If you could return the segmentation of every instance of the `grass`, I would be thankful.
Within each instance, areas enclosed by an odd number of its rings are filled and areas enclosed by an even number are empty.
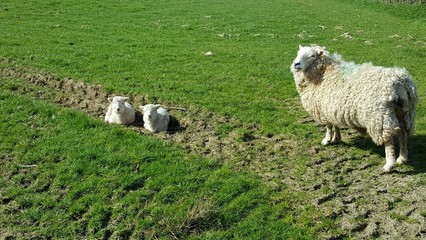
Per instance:
[[[280,111],[280,103],[297,96],[289,69],[299,44],[307,45],[313,43],[327,46],[332,52],[337,51],[350,60],[360,62],[371,61],[376,64],[388,66],[405,66],[417,80],[426,74],[424,68],[417,66],[425,56],[423,51],[419,51],[415,41],[422,41],[424,48],[424,6],[417,6],[422,9],[423,16],[417,15],[415,21],[401,19],[391,13],[379,11],[366,5],[337,1],[320,2],[316,1],[273,1],[260,6],[254,1],[235,3],[231,1],[218,1],[213,4],[203,1],[189,4],[181,1],[170,1],[155,3],[147,1],[133,2],[97,2],[51,3],[42,1],[27,3],[3,2],[2,19],[4,29],[0,49],[4,57],[15,58],[24,64],[38,67],[61,76],[71,76],[100,84],[111,90],[147,94],[153,98],[177,104],[198,105],[219,113],[233,115],[249,122],[258,122],[264,131],[269,133],[294,131],[300,127],[304,132],[306,127],[295,124],[302,114],[298,112],[290,114],[286,111]],[[348,40],[340,35],[349,31],[354,38]],[[209,57],[201,54],[210,50],[215,54]],[[364,41],[371,41],[374,45],[365,45]],[[392,29],[387,26],[396,24]],[[424,90],[421,84],[419,91]]]
[[[8,137],[1,142],[2,176],[0,235],[21,238],[62,238],[70,236],[79,236],[85,238],[118,238],[139,237],[157,238],[166,237],[189,238],[224,238],[257,236],[262,239],[270,232],[276,236],[307,237],[305,229],[285,223],[271,213],[278,207],[271,205],[269,198],[270,191],[254,175],[239,173],[216,161],[192,155],[171,145],[152,137],[140,135],[116,126],[108,126],[97,120],[75,111],[61,108],[23,96],[17,96],[2,84],[2,90],[0,94],[1,112],[6,114],[0,126],[2,133]]]
[[[36,67],[57,76],[74,78],[101,85],[110,91],[146,95],[153,101],[174,105],[197,106],[220,115],[233,116],[246,123],[255,124],[264,135],[285,134],[305,145],[298,146],[289,158],[280,161],[293,163],[295,178],[302,178],[308,170],[306,163],[312,160],[306,154],[313,142],[320,142],[322,133],[312,124],[300,123],[306,113],[288,102],[298,98],[289,69],[299,45],[319,44],[343,55],[346,60],[360,62],[370,61],[377,65],[406,67],[416,81],[420,99],[425,98],[425,83],[426,5],[390,5],[364,0],[351,1],[345,0],[268,1],[260,4],[255,0],[235,1],[226,0],[208,1],[77,1],[69,2],[38,0],[29,2],[5,0],[0,3],[0,20],[2,24],[0,35],[0,57],[15,59],[20,66]],[[191,154],[177,146],[151,137],[139,135],[119,127],[109,126],[75,111],[64,109],[15,92],[18,79],[1,79],[0,111],[2,140],[0,144],[1,170],[0,210],[0,235],[27,238],[63,238],[71,235],[83,238],[181,238],[204,239],[244,238],[262,239],[267,238],[312,239],[320,232],[337,232],[335,219],[324,216],[310,205],[298,206],[307,196],[302,192],[292,192],[277,178],[275,188],[263,183],[252,171]],[[418,149],[412,156],[420,160],[425,153],[423,141],[426,134],[426,107],[421,99],[417,111],[416,134],[413,148]],[[382,161],[381,152],[365,141],[343,150],[354,156],[362,156],[371,151]],[[218,133],[225,135],[232,131],[232,125],[215,126]],[[330,147],[326,155],[339,151],[342,147]],[[250,138],[251,132],[241,130],[243,136]],[[204,56],[206,51],[212,51],[214,56]],[[329,194],[332,189],[323,188],[324,193]],[[271,172],[280,170],[273,166]],[[343,37],[348,32],[351,38]]]

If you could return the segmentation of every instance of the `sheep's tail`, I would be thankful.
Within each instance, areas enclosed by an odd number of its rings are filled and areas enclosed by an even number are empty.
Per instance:
[[[400,123],[400,127],[405,129],[411,136],[414,132],[415,119],[416,111],[416,106],[418,101],[418,97],[416,91],[416,84],[412,81],[411,77],[406,78],[401,86],[397,88],[397,92],[399,105],[401,112],[401,117],[403,121]]]

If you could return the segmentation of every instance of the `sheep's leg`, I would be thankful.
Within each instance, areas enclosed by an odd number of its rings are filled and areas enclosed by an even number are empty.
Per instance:
[[[400,147],[400,152],[397,161],[398,164],[402,164],[406,162],[407,162],[408,158],[407,141],[408,143],[408,134],[406,130],[401,130],[398,134],[399,143]]]
[[[330,144],[332,140],[332,138],[333,130],[332,132],[333,125],[329,123],[326,126],[326,135],[324,139],[323,139],[321,143],[322,145],[326,145]]]
[[[394,166],[395,162],[395,154],[393,142],[393,139],[392,139],[384,143],[385,147],[386,163],[383,168],[385,172],[390,172],[391,168]]]
[[[341,138],[340,129],[338,127],[334,126],[333,125],[334,134],[333,132],[333,137],[331,141],[331,143],[336,143],[340,142]]]

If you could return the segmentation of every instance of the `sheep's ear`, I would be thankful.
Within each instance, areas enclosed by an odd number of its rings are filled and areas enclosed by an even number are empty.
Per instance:
[[[318,52],[317,52],[319,57],[323,57],[324,55],[324,51],[322,50],[318,50]]]
[[[140,105],[139,108],[140,109],[143,111],[144,107],[143,105]]]
[[[113,100],[113,97],[108,97],[107,99],[111,104]]]
[[[162,106],[160,104],[156,104],[155,107],[157,110]]]
[[[299,51],[302,47],[302,45],[299,45]]]
[[[122,102],[128,99],[127,97],[117,96],[116,98],[118,102]]]

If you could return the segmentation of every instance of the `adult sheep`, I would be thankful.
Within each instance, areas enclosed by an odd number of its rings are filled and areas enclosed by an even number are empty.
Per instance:
[[[135,111],[131,104],[127,103],[128,97],[116,96],[112,98],[110,96],[107,100],[111,103],[108,107],[107,112],[105,116],[105,122],[118,124],[127,125],[133,123],[135,120]]]
[[[389,68],[374,66],[370,63],[358,64],[351,62],[345,62],[340,55],[335,54],[331,56],[323,47],[313,45],[308,47],[299,46],[297,56],[290,67],[293,74],[297,90],[300,96],[303,107],[318,122],[326,125],[326,135],[322,141],[323,145],[338,142],[341,138],[339,128],[352,128],[369,135],[376,144],[385,146],[386,163],[383,168],[388,173],[395,164],[395,154],[393,140],[394,136],[398,136],[400,148],[399,156],[396,162],[400,164],[406,162],[408,158],[407,146],[408,136],[413,135],[417,100],[416,86],[408,72],[401,68]]]

